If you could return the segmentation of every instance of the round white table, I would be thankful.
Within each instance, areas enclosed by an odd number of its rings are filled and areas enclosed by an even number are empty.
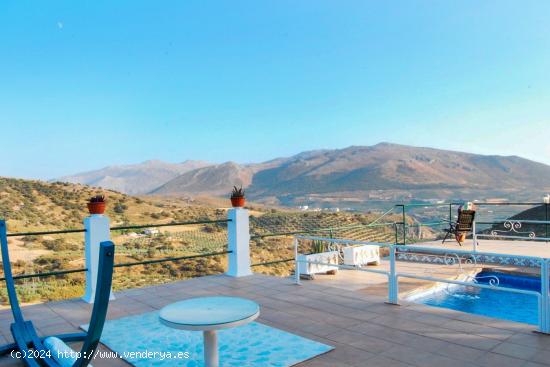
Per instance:
[[[204,358],[206,367],[219,367],[219,359],[216,330],[234,327],[248,323],[256,319],[260,313],[260,309],[258,304],[250,300],[234,297],[199,297],[177,302],[169,305],[162,308],[159,315],[161,323],[167,326],[178,329],[199,331],[203,331],[204,343]]]

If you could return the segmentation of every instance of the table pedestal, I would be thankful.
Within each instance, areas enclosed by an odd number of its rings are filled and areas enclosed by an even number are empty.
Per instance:
[[[220,367],[217,334],[217,330],[230,328],[240,326],[251,322],[257,318],[261,312],[258,304],[250,300],[234,297],[214,296],[216,297],[205,297],[193,298],[174,303],[166,306],[160,310],[159,317],[161,323],[169,327],[177,329],[196,331],[203,331],[203,335],[204,357],[205,367]]]
[[[217,333],[215,330],[203,331],[204,345],[204,358],[206,367],[219,367],[219,357],[218,348]]]

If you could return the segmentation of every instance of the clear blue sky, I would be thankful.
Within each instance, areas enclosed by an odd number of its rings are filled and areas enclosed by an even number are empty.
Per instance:
[[[550,164],[550,1],[323,1],[319,0],[229,1],[7,1],[0,2],[0,78],[1,176],[49,178],[110,165],[159,159],[176,162],[188,159],[253,162],[294,154],[304,150],[374,144],[383,141],[492,154],[519,155]]]

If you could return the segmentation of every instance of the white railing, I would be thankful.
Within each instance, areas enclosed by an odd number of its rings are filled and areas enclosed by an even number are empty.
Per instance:
[[[550,225],[550,221],[532,220],[508,219],[496,222],[490,222],[493,224],[502,224],[504,229],[493,229],[488,233],[481,233],[477,234],[475,230],[475,221],[473,229],[474,247],[476,246],[477,238],[497,238],[518,239],[530,241],[550,241],[550,237],[544,236],[540,236],[538,237],[535,230],[523,231],[523,224],[543,225],[547,226]],[[477,221],[481,224],[487,224],[488,222]]]
[[[294,282],[301,285],[300,263],[331,266],[340,268],[386,275],[388,279],[388,304],[399,304],[399,278],[406,278],[414,279],[501,291],[511,293],[531,295],[537,297],[538,307],[538,331],[545,333],[550,333],[550,310],[549,259],[537,257],[505,254],[473,251],[442,249],[437,248],[406,245],[399,245],[309,236],[294,236],[295,270]],[[397,263],[399,259],[406,259],[407,255],[426,258],[433,257],[435,263],[446,265],[457,265],[462,269],[462,260],[472,264],[483,263],[490,259],[500,259],[504,265],[529,266],[537,265],[540,269],[541,288],[540,292],[500,286],[498,281],[485,284],[476,282],[470,275],[465,280],[451,279],[433,276],[421,275],[404,272],[398,272]],[[337,250],[341,251],[343,246],[364,245],[376,245],[389,249],[389,270],[384,270],[338,264],[302,260],[298,248],[301,240],[309,240],[329,242],[331,251]]]

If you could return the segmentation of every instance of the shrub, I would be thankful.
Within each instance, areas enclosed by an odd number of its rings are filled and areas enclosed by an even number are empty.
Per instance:
[[[127,208],[128,208],[127,205],[123,204],[119,202],[117,203],[116,203],[113,209],[115,213],[120,214],[124,213]]]
[[[58,252],[59,251],[75,251],[79,249],[79,245],[72,243],[68,243],[62,238],[57,238],[59,239],[49,240],[44,240],[42,243],[45,248],[49,250]]]

